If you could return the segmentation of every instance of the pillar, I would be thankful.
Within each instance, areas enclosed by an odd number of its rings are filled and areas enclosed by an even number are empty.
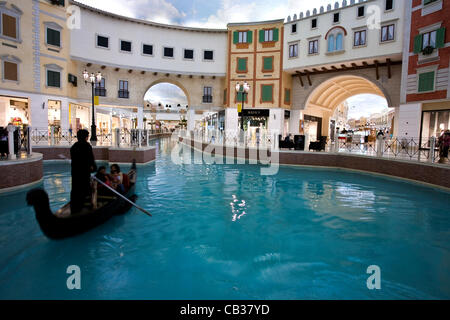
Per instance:
[[[16,129],[16,127],[12,125],[8,125],[7,127],[8,135],[8,150],[9,152],[8,159],[12,160],[17,158],[14,152],[14,132]]]
[[[190,132],[194,130],[195,128],[195,110],[194,110],[191,108],[190,108],[187,113],[187,131]]]
[[[418,139],[420,134],[421,117],[422,109],[422,103],[412,103],[414,104],[409,104],[399,105],[398,112],[396,107],[396,118],[398,113],[398,115],[395,135],[399,137],[413,138]]]
[[[282,134],[284,125],[284,109],[278,108],[276,109],[270,109],[270,113],[269,117],[268,126],[269,133],[275,134],[280,135],[278,134]]]
[[[137,122],[137,129],[143,129],[143,107],[142,105],[138,105]]]
[[[238,113],[237,109],[233,108],[226,108],[225,111],[225,130],[231,132],[237,132],[239,129],[239,120]]]
[[[303,118],[303,114],[301,110],[291,110],[289,124],[289,133],[293,135],[299,135],[300,133],[300,122]]]

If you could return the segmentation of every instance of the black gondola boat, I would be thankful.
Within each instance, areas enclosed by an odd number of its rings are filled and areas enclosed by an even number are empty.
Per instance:
[[[33,189],[27,193],[26,199],[29,206],[33,206],[36,214],[36,218],[42,231],[48,238],[55,239],[61,239],[74,236],[88,231],[104,223],[114,216],[126,213],[130,209],[132,205],[123,199],[113,194],[95,196],[97,200],[95,204],[87,204],[78,214],[71,215],[70,202],[54,213],[50,209],[49,197],[46,191],[42,189]],[[137,176],[136,165],[134,161],[132,167],[128,174],[130,185],[124,196],[133,202],[136,200],[135,190],[135,184]]]

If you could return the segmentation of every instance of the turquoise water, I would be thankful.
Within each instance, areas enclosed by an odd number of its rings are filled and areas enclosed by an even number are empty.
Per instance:
[[[24,204],[26,191],[0,196],[0,299],[419,299],[450,299],[450,198],[448,193],[420,185],[362,174],[339,171],[282,167],[276,176],[261,176],[259,166],[227,165],[175,165],[170,160],[170,151],[173,143],[168,140],[157,141],[157,162],[139,168],[139,178],[137,187],[138,203],[152,212],[152,219],[134,209],[125,215],[116,217],[91,232],[67,240],[51,241],[44,237],[37,224],[33,210]],[[51,195],[51,205],[54,210],[69,200],[69,164],[44,164],[44,187]],[[367,267],[377,264],[381,269],[381,290],[367,290]],[[81,290],[67,290],[68,265],[78,265],[81,269]]]

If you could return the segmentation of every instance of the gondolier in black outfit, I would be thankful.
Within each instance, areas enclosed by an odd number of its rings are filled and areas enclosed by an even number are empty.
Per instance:
[[[77,142],[71,147],[70,152],[72,161],[71,164],[72,185],[70,206],[71,205],[71,214],[81,211],[87,198],[91,196],[91,173],[96,172],[97,169],[93,153],[92,147],[88,142],[89,132],[85,129],[77,131]]]

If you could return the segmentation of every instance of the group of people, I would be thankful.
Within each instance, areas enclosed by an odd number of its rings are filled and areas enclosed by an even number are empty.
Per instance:
[[[128,175],[122,173],[118,164],[113,164],[110,168],[110,175],[106,171],[106,166],[100,166],[95,176],[106,185],[123,194],[124,194],[129,187],[130,183]],[[109,194],[110,190],[102,184],[98,184],[98,194],[103,195]]]

